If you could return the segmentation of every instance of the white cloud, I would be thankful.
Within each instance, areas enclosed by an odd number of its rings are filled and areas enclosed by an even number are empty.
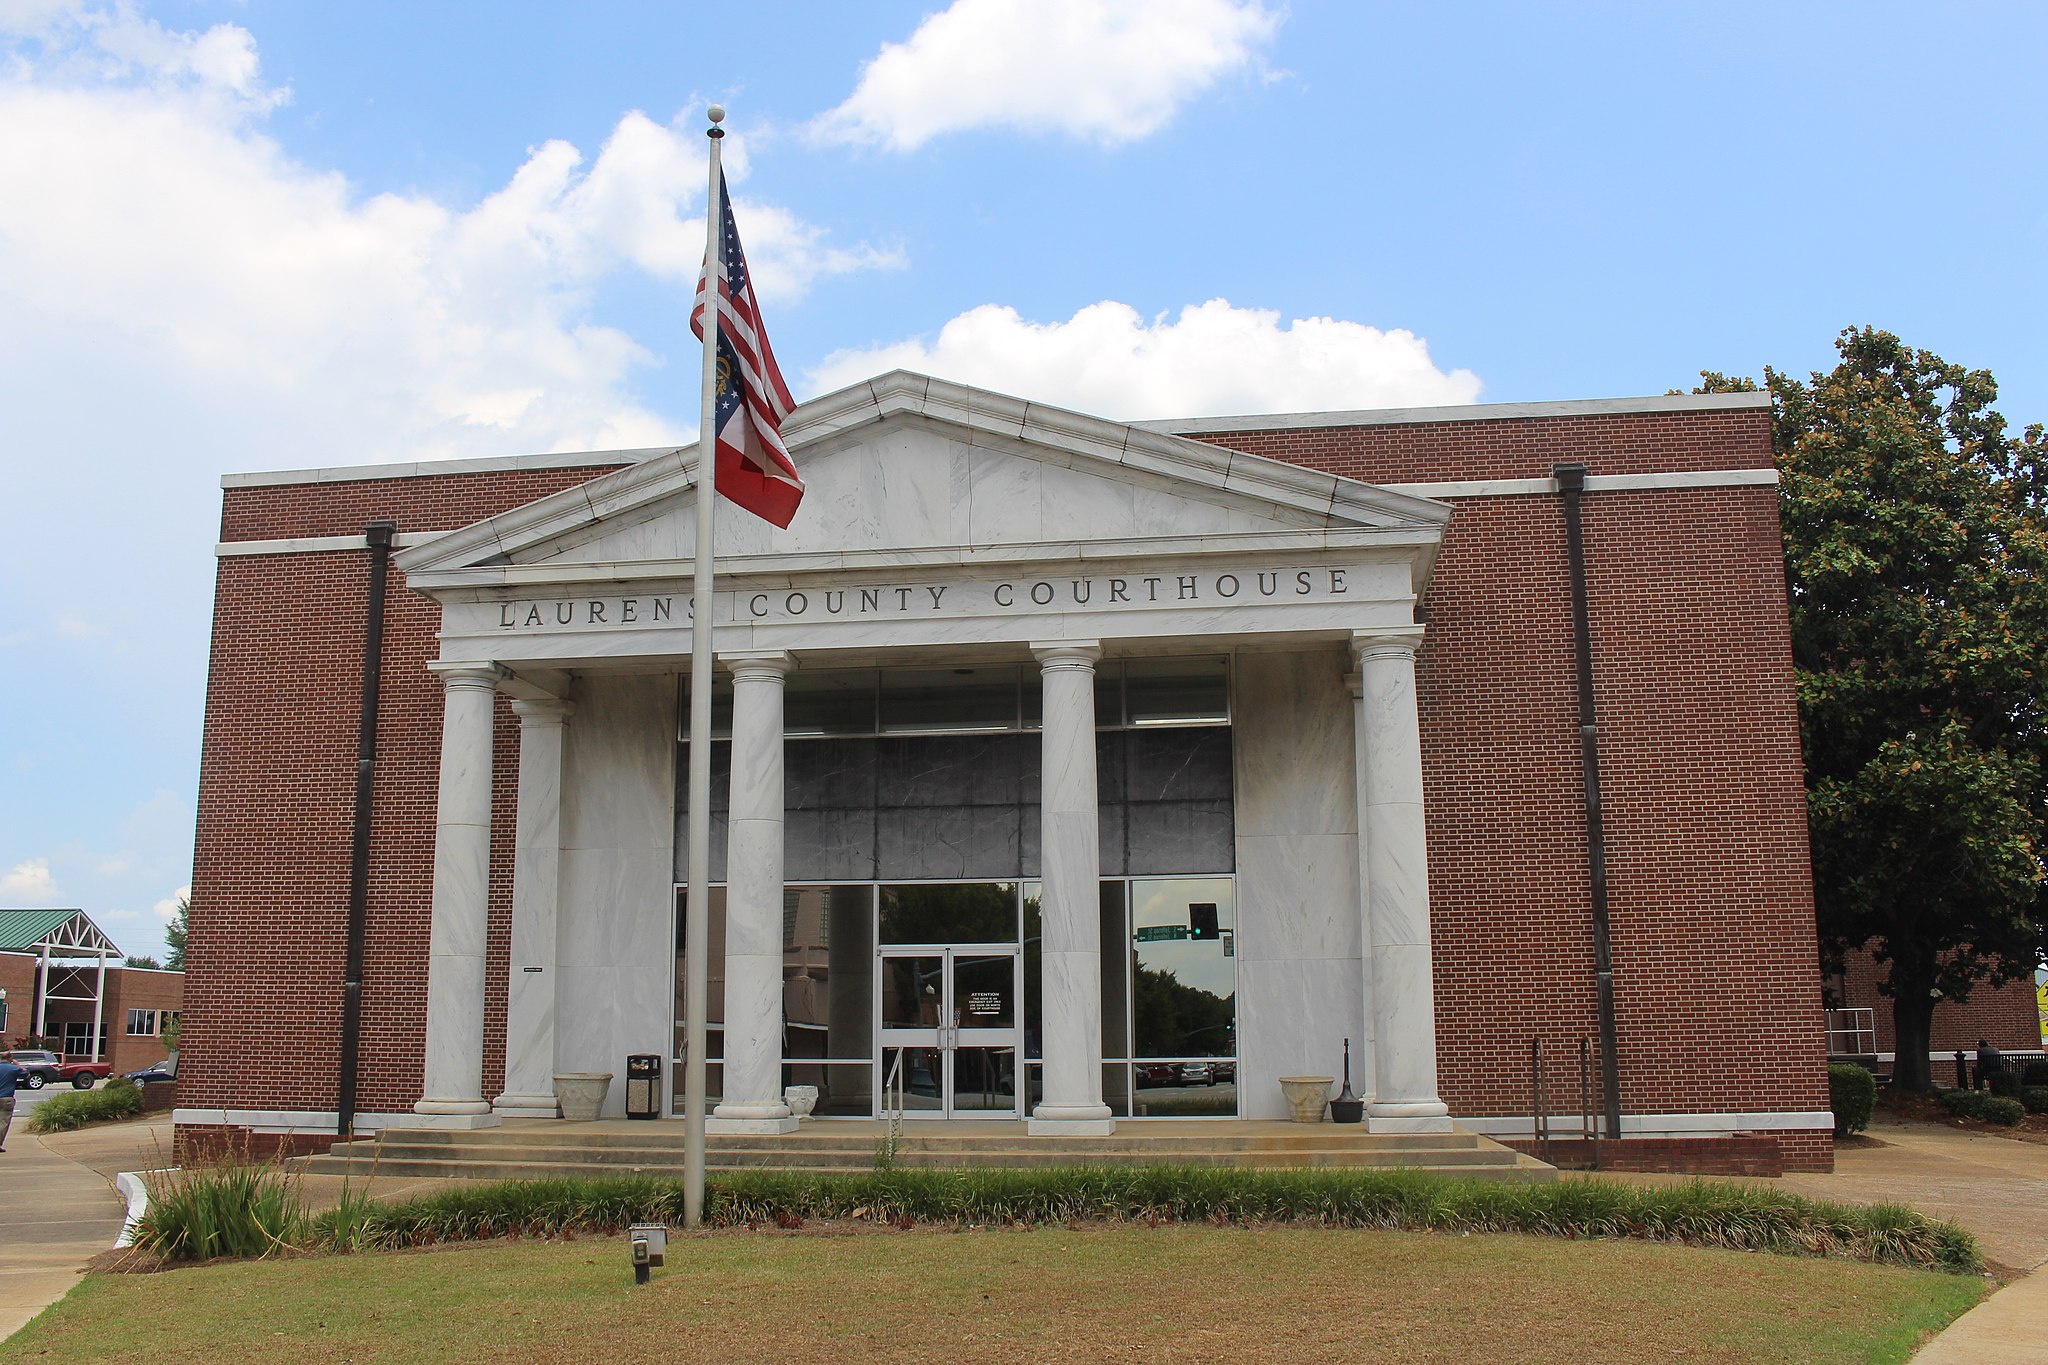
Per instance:
[[[167,925],[174,919],[180,902],[189,900],[192,887],[188,884],[177,889],[167,897],[155,903],[153,910],[158,919]]]
[[[1284,325],[1277,311],[1233,308],[1226,300],[1217,299],[1147,321],[1126,303],[1106,301],[1087,306],[1065,322],[1029,323],[1012,308],[990,304],[965,312],[944,325],[935,342],[913,339],[866,349],[834,352],[807,376],[811,393],[826,392],[897,367],[1123,419],[1470,403],[1478,397],[1482,382],[1469,370],[1442,371],[1432,360],[1425,340],[1404,329],[1385,330],[1332,318],[1296,319]]]
[[[0,364],[93,372],[107,394],[167,387],[210,409],[230,448],[208,460],[235,461],[234,443],[256,432],[291,432],[293,464],[665,443],[682,434],[632,398],[629,380],[653,358],[634,338],[591,317],[597,287],[623,270],[642,272],[672,289],[681,312],[702,254],[703,138],[635,112],[623,116],[593,159],[562,140],[536,147],[502,188],[471,207],[416,194],[362,195],[341,176],[295,161],[260,129],[282,93],[264,89],[253,39],[230,24],[196,35],[170,33],[129,13],[68,6],[8,48],[0,74]],[[774,206],[750,206],[749,262],[778,299],[794,299],[818,276],[900,264],[891,251],[830,246],[821,230]]]
[[[0,905],[25,906],[46,906],[58,899],[58,889],[46,858],[32,858],[17,865],[0,879]]]
[[[928,17],[905,43],[887,43],[863,69],[858,86],[844,103],[815,120],[812,132],[827,140],[874,144],[905,152],[947,132],[990,126],[1059,133],[1111,145],[1146,137],[1166,124],[1184,103],[1232,71],[1251,64],[1282,20],[1257,0],[956,0],[948,9]]]

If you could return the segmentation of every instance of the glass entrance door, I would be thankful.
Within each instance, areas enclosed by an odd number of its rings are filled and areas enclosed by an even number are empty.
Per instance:
[[[885,950],[880,956],[879,1004],[882,1108],[900,1101],[906,1117],[1014,1117],[1019,1111],[1021,1031],[1018,1005],[1020,958],[1017,948],[1000,946]]]

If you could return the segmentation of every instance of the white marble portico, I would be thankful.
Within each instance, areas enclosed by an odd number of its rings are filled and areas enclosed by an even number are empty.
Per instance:
[[[1244,1118],[1279,1116],[1278,1075],[1336,1071],[1340,1039],[1353,1039],[1353,1079],[1376,1129],[1425,1132],[1449,1127],[1436,1087],[1425,822],[1415,684],[1416,614],[1450,510],[1442,504],[1170,436],[901,372],[804,404],[785,432],[809,492],[787,532],[720,507],[713,646],[733,682],[733,780],[727,835],[724,1095],[712,1122],[741,1131],[785,1131],[794,1123],[782,1102],[783,688],[793,670],[1003,662],[1036,668],[1042,689],[1043,1097],[1030,1114],[1033,1132],[1107,1132],[1101,1061],[1094,671],[1101,659],[1220,654],[1233,660],[1238,1077]],[[549,1113],[555,1072],[621,1071],[628,1052],[669,1053],[673,988],[675,676],[688,672],[696,451],[685,447],[406,550],[398,558],[410,585],[442,603],[441,672],[447,684],[421,1123],[494,1122],[482,1079],[493,689],[514,694],[521,736],[505,1082],[495,1114]]]

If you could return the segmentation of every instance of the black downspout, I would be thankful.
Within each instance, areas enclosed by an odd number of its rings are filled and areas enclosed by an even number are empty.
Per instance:
[[[1588,473],[1584,464],[1557,464],[1552,470],[1562,498],[1570,570],[1576,653],[1577,693],[1600,1034],[1603,1057],[1603,1093],[1607,1137],[1621,1138],[1621,1105],[1617,1024],[1609,926],[1609,905],[1588,598],[1580,502]]]
[[[356,1114],[360,1030],[366,930],[372,800],[381,676],[381,657],[387,572],[396,524],[382,520],[365,526],[365,537],[370,551],[349,898],[347,918],[336,1136],[340,1140],[352,1140]]]

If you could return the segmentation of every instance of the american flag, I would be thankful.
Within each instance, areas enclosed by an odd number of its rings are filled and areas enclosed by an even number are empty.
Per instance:
[[[730,200],[720,171],[720,199],[723,211],[720,261],[708,260],[700,278],[691,317],[692,331],[701,339],[708,281],[715,269],[718,280],[718,347],[715,410],[715,489],[727,499],[779,527],[789,526],[805,489],[781,438],[780,426],[795,406],[774,359],[751,285]]]

